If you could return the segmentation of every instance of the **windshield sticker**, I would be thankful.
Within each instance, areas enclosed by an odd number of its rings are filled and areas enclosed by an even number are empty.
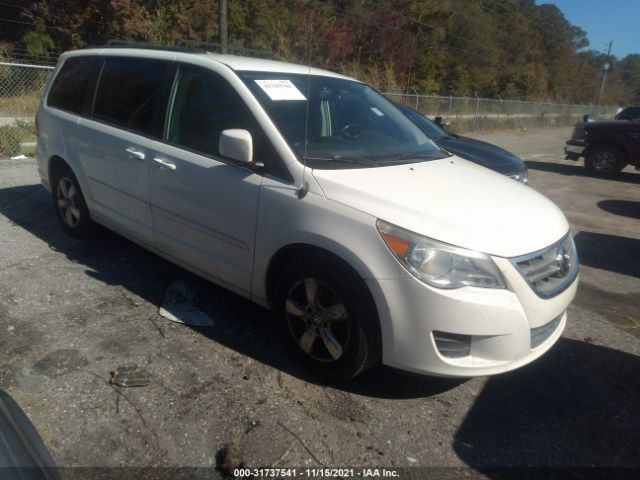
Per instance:
[[[371,107],[371,111],[376,114],[376,115],[381,117],[384,116],[384,113],[377,108],[375,107]]]
[[[272,101],[293,100],[306,100],[305,96],[304,96],[290,80],[274,80],[268,79],[270,80],[254,80],[270,98]]]

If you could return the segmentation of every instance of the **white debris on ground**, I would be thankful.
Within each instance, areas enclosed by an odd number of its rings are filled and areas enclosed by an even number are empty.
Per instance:
[[[169,286],[163,303],[159,310],[159,314],[163,317],[175,322],[193,326],[204,327],[213,326],[213,319],[208,315],[194,305],[193,301],[198,292],[194,289],[189,287],[183,279],[180,279]]]

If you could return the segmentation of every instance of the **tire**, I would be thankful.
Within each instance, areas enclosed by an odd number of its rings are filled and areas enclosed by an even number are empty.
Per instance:
[[[312,255],[298,258],[287,267],[279,278],[274,293],[275,307],[278,323],[294,357],[314,374],[326,381],[343,382],[353,378],[362,373],[378,361],[381,356],[381,337],[378,316],[373,300],[366,286],[356,273],[340,261],[324,255]]]
[[[620,172],[627,164],[625,153],[615,146],[606,145],[592,147],[587,153],[585,160],[585,166],[587,170],[591,175],[599,177],[610,177]]]
[[[69,167],[66,164],[57,166],[52,173],[52,196],[55,215],[65,232],[71,236],[78,238],[85,237],[91,233],[93,225],[82,191],[75,176]]]

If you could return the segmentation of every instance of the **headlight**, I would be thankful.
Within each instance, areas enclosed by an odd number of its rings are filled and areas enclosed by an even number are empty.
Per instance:
[[[528,184],[528,169],[525,168],[524,170],[516,174],[512,175],[509,177],[519,182],[524,184]]]
[[[579,127],[575,127],[572,133],[571,139],[576,140],[582,141],[586,139],[587,135],[587,131],[583,128]]]
[[[381,220],[377,220],[377,228],[383,240],[389,249],[406,269],[421,281],[429,285],[440,288],[452,289],[467,286],[490,288],[507,288],[497,267],[491,258],[485,254],[444,244],[390,224]]]

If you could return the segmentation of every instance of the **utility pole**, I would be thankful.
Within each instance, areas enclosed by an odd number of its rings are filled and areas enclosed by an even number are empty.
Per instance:
[[[604,88],[606,79],[607,70],[610,68],[610,58],[612,46],[612,41],[610,41],[609,45],[605,64],[603,65],[603,69],[601,81],[599,89],[597,94],[596,101],[596,107],[599,111],[600,101]]]
[[[228,53],[227,23],[227,0],[219,0],[219,42],[221,46],[221,53],[225,54]]]

